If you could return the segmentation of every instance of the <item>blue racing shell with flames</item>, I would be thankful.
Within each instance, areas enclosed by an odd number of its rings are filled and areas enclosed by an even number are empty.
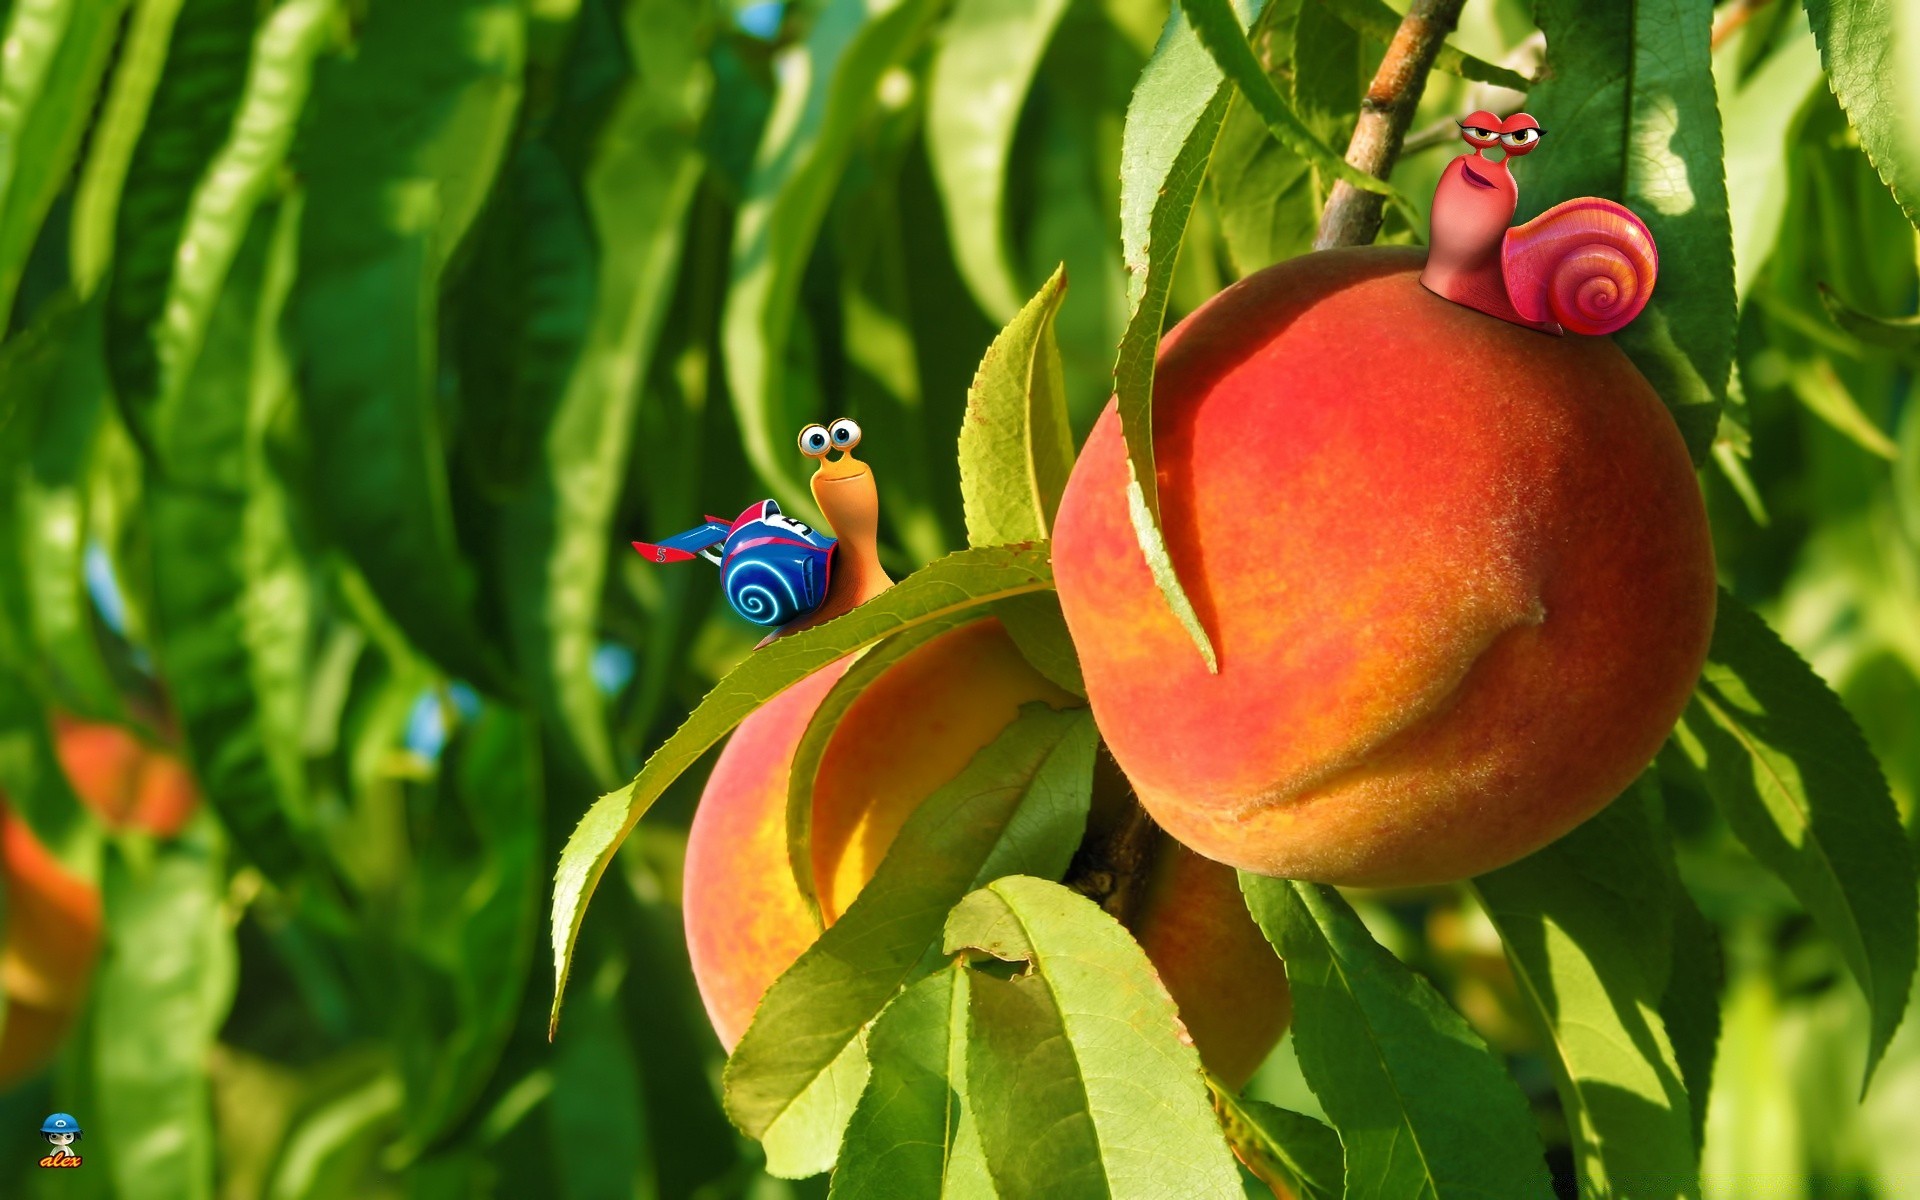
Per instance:
[[[702,557],[719,564],[723,590],[732,608],[747,620],[761,626],[781,626],[815,611],[825,601],[836,540],[782,514],[775,501],[766,499],[747,508],[732,522],[709,516],[704,524],[658,543],[633,542],[635,549],[654,562],[666,563]]]

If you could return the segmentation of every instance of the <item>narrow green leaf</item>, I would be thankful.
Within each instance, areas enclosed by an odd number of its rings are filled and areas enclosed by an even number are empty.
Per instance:
[[[785,363],[802,274],[851,149],[852,138],[875,103],[880,78],[907,55],[938,6],[937,0],[829,0],[811,14],[806,40],[783,49],[775,65],[779,91],[761,143],[736,225],[730,283],[722,323],[722,341],[731,393],[749,463],[784,506],[804,510],[806,493],[789,464],[788,448],[801,423],[788,413]]]
[[[1067,414],[1060,356],[1052,325],[1066,294],[1065,270],[1061,266],[988,347],[968,391],[968,405],[959,440],[961,486],[970,543],[976,546],[1045,539],[1074,460],[1074,447]]]
[[[1344,1194],[1343,1150],[1339,1137],[1330,1127],[1310,1117],[1254,1099],[1237,1097],[1210,1078],[1209,1083],[1225,1134],[1240,1161],[1278,1196],[1291,1196],[1298,1200],[1339,1200]]]
[[[1905,357],[1920,356],[1920,316],[1880,317],[1864,313],[1850,305],[1830,287],[1823,283],[1819,288],[1821,302],[1830,316],[1839,327],[1866,344],[1892,350]]]
[[[151,861],[135,862],[118,852],[109,852],[102,884],[108,939],[96,983],[93,1059],[103,1137],[99,1165],[112,1176],[120,1193],[165,1200],[212,1200],[217,1148],[206,1060],[233,1001],[237,969],[233,932],[223,908],[225,874],[204,821],[194,833],[157,847]]]
[[[207,0],[196,3],[177,34],[179,58],[163,76],[116,215],[113,276],[108,291],[108,363],[123,412],[138,435],[145,436],[148,410],[181,387],[200,352],[216,303],[258,205],[275,187],[309,90],[313,62],[336,14],[336,0],[282,0],[252,35],[251,53],[231,41],[252,28],[252,6]],[[245,73],[237,103],[228,96],[236,69]],[[226,124],[206,120],[224,109],[232,114]]]
[[[819,701],[792,756],[788,772],[787,826],[789,863],[798,890],[818,922],[820,915],[811,848],[813,791],[819,765],[839,723],[866,687],[914,650],[946,632],[978,618],[978,614],[966,611],[926,622],[892,635],[860,655]]]
[[[1890,437],[1867,415],[1828,359],[1795,356],[1786,360],[1786,380],[1793,393],[1809,411],[1867,452],[1890,462],[1898,457],[1897,447]]]
[[[695,141],[713,84],[704,57],[711,26],[706,7],[681,0],[647,0],[624,9],[625,40],[638,65],[606,127],[582,185],[594,243],[600,250],[591,325],[542,439],[534,485],[506,514],[504,568],[510,579],[537,581],[538,587],[508,586],[514,637],[550,727],[560,731],[601,787],[617,775],[601,690],[592,673],[607,566],[610,523],[627,473],[641,386],[673,287],[686,215],[702,165]]]
[[[1486,61],[1464,52],[1448,43],[1443,43],[1434,60],[1435,69],[1467,79],[1525,93],[1534,82],[1518,72]],[[1391,43],[1400,25],[1401,15],[1382,0],[1318,0],[1356,30],[1383,44]]]
[[[673,735],[648,760],[631,784],[600,798],[582,818],[563,851],[556,874],[551,927],[556,982],[551,1024],[556,1025],[572,950],[587,901],[619,845],[664,789],[735,725],[765,701],[834,660],[901,630],[989,604],[1001,598],[1050,588],[1051,574],[1045,546],[983,548],[959,552],[929,565],[847,615],[766,645],[720,681]]]
[[[1699,1196],[1692,1112],[1676,1055],[1660,1015],[1673,959],[1673,898],[1679,887],[1671,866],[1664,825],[1656,821],[1657,785],[1649,774],[1599,814],[1563,838],[1526,858],[1473,882],[1501,937],[1522,998],[1545,1031],[1549,1057],[1568,1123],[1584,1195]]]
[[[54,198],[67,183],[72,162],[94,110],[96,90],[119,32],[126,0],[17,0],[7,13],[0,44],[7,47],[4,70],[0,70],[0,325],[12,313],[15,297],[29,255]]]
[[[1659,1008],[1690,1103],[1690,1125],[1696,1149],[1704,1145],[1705,1124],[1721,1026],[1720,995],[1723,973],[1721,951],[1715,930],[1684,887],[1674,888],[1673,953],[1666,991]]]
[[[1386,196],[1396,195],[1390,184],[1347,164],[1339,151],[1327,145],[1305,124],[1263,69],[1229,0],[1180,0],[1181,8],[1211,55],[1279,141],[1325,174],[1363,190]]]
[[[829,1195],[831,1200],[992,1200],[997,1195],[986,1166],[968,1092],[966,1073],[971,972],[958,968],[938,971],[908,988],[886,1007],[871,1030],[868,1046],[870,1072],[866,1087],[848,1124]]]
[[[1171,999],[1140,948],[1121,925],[1087,898],[1046,880],[1016,875],[997,880],[964,899],[946,920],[945,952],[972,950],[1029,967],[1014,979],[979,970],[971,976],[967,1060],[968,1094],[981,1098],[973,1110],[986,1162],[1000,1197],[1131,1199],[1168,1196],[1226,1198],[1243,1195],[1231,1154],[1213,1114],[1197,1053],[1183,1036]]]
[[[1528,109],[1549,132],[1546,146],[1517,169],[1523,217],[1578,195],[1597,195],[1621,200],[1648,224],[1665,265],[1647,308],[1615,338],[1671,408],[1696,465],[1706,461],[1726,397],[1737,325],[1732,243],[1719,112],[1710,63],[1711,0],[1663,0],[1632,5],[1593,5],[1574,0],[1541,0],[1536,15],[1549,43],[1546,68],[1529,96]]]
[[[1291,882],[1243,873],[1239,876],[1252,914],[1285,961],[1293,997],[1295,1045],[1303,1072],[1344,1143],[1347,1194],[1352,1200],[1472,1197],[1549,1197],[1552,1191],[1534,1122],[1518,1089],[1498,1061],[1432,987],[1377,944],[1338,892],[1324,885]]]
[[[927,148],[952,241],[954,261],[981,308],[996,322],[1012,320],[1020,306],[1020,287],[1008,253],[1005,217],[1008,168],[1016,127],[1040,62],[1068,5],[1064,0],[958,0],[941,28],[940,45],[931,70],[927,116]]]
[[[1161,529],[1157,474],[1154,466],[1152,396],[1155,360],[1180,245],[1234,91],[1180,10],[1169,16],[1167,26],[1132,95],[1123,134],[1121,220],[1129,314],[1114,366],[1115,401],[1129,457],[1129,514],[1144,555],[1161,593],[1211,669],[1218,669],[1214,650],[1178,578]]]
[[[316,66],[313,97],[296,164],[308,192],[300,234],[301,265],[290,307],[289,329],[303,388],[303,410],[315,479],[324,481],[327,503],[319,508],[334,538],[359,566],[380,602],[409,639],[449,672],[499,690],[505,675],[475,616],[480,583],[457,543],[443,444],[435,318],[441,271],[483,201],[513,126],[522,84],[526,14],[509,0],[416,0],[368,11],[352,57],[329,58]],[[445,47],[445,55],[421,56],[421,46]]]
[[[1840,951],[1871,1006],[1871,1028],[1863,1089],[1903,1016],[1920,947],[1920,917],[1914,858],[1884,777],[1853,719],[1827,685],[1757,615],[1723,591],[1706,669],[1680,732],[1681,745],[1698,767],[1734,832],[1758,860],[1784,881]]]
[[[1920,123],[1910,102],[1912,80],[1920,77],[1920,15],[1909,5],[1888,0],[1805,0],[1805,7],[1832,87],[1871,162],[1909,220],[1920,227]]]
[[[950,909],[975,886],[1008,873],[1063,874],[1084,832],[1092,785],[1094,729],[1086,710],[1058,712],[1036,703],[978,753],[958,777],[938,790],[908,817],[874,874],[843,915],[769,988],[728,1064],[724,1078],[726,1110],[743,1132],[761,1137],[830,1067],[922,964]]]

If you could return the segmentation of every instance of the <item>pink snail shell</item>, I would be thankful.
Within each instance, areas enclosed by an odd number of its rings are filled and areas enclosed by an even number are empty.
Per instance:
[[[1502,270],[1510,302],[1523,317],[1534,322],[1557,322],[1566,329],[1586,336],[1616,332],[1640,314],[1651,296],[1658,272],[1658,252],[1649,229],[1635,214],[1620,204],[1596,196],[1565,201],[1506,233],[1502,251]]]

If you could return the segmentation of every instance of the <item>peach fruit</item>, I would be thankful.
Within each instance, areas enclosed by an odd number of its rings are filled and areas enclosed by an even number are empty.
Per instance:
[[[4,944],[0,946],[0,993],[6,1005],[4,1028],[0,1028],[0,1091],[41,1069],[50,1061],[86,993],[100,945],[102,921],[100,896],[94,887],[73,875],[37,840],[31,830],[0,801],[0,884],[5,885]]]
[[[997,620],[986,618],[940,635],[910,652],[869,685],[849,707],[822,754],[813,794],[812,861],[822,916],[829,924],[847,909],[912,811],[1015,719],[1021,705],[1040,700],[1059,708],[1078,702],[1028,665]],[[786,849],[787,778],[792,756],[815,709],[846,667],[844,661],[817,673],[764,706],[736,730],[709,779],[690,832],[682,892],[687,936],[696,979],[717,1034],[730,1049],[744,1032],[762,993],[817,936],[818,928],[793,882]],[[1197,858],[1164,837],[1132,905],[1131,926],[1161,974],[1207,1064],[1235,1087],[1245,1081],[1284,1031],[1290,1013],[1283,968],[1246,912],[1231,870]]]
[[[1447,301],[1420,287],[1421,252],[1373,248],[1316,253],[1266,269],[1222,291],[1164,339],[1155,386],[1155,454],[1164,524],[1175,566],[1220,657],[1212,675],[1154,585],[1128,518],[1126,453],[1111,407],[1084,446],[1061,502],[1052,543],[1058,590],[1103,738],[1160,825],[1202,855],[1255,872],[1341,884],[1383,886],[1451,881],[1500,867],[1557,838],[1604,806],[1651,760],[1684,705],[1705,657],[1716,596],[1706,514],[1682,438],[1656,393],[1609,339],[1538,334]]]

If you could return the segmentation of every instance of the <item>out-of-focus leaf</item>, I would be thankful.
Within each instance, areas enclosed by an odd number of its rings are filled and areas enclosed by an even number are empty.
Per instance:
[[[829,1200],[992,1200],[997,1196],[987,1169],[967,1089],[966,1067],[970,971],[958,968],[939,971],[906,989],[886,1007],[871,1030],[868,1047],[871,1074],[848,1124],[839,1164],[833,1176]]]
[[[271,878],[289,884],[311,860],[298,796],[282,790],[296,785],[300,774],[285,746],[273,746],[295,726],[300,701],[285,696],[297,683],[307,604],[299,569],[286,566],[288,532],[260,457],[264,423],[284,399],[286,380],[276,330],[292,274],[297,213],[289,208],[262,213],[208,333],[212,353],[203,357],[191,383],[158,411],[155,431],[165,475],[150,486],[148,521],[154,549],[154,617],[157,655],[166,673],[200,783],[240,850]],[[263,708],[258,651],[283,655],[295,654],[294,682],[280,663],[271,725]]]
[[[1804,1185],[1803,1131],[1783,1053],[1781,1000],[1764,971],[1751,971],[1733,981],[1728,997],[1724,1043],[1715,1067],[1713,1094],[1701,1167],[1702,1189],[1705,1200],[1750,1200],[1757,1182],[1796,1199],[1809,1195]]]
[[[406,1027],[435,1034],[414,1039],[400,1049],[409,1100],[407,1108],[409,1142],[417,1148],[431,1144],[468,1110],[498,1061],[525,989],[537,937],[540,897],[543,889],[542,800],[537,730],[528,716],[491,704],[450,746],[447,774],[452,781],[415,848],[401,920],[404,950],[413,971],[401,996]]]
[[[1525,93],[1533,82],[1514,70],[1483,60],[1443,42],[1433,62],[1436,69],[1467,79]],[[1382,0],[1318,0],[1358,31],[1383,44],[1391,43],[1399,27],[1402,16]]]
[[[1008,253],[1005,214],[1009,158],[1022,109],[1045,50],[1068,6],[1064,0],[958,0],[941,29],[940,47],[932,65],[927,122],[927,146],[952,241],[955,262],[976,300],[992,319],[1007,323],[1020,310],[1020,287]]]
[[[874,874],[842,916],[769,988],[727,1066],[725,1099],[730,1117],[748,1134],[760,1137],[821,1077],[921,965],[949,910],[970,890],[993,878],[1010,873],[1063,874],[1084,832],[1092,785],[1094,729],[1086,710],[1059,712],[1034,704],[908,817]],[[841,1131],[833,1129],[832,1143],[819,1148],[830,1161]]]
[[[0,77],[0,326],[10,314],[26,263],[53,199],[66,184],[73,159],[94,109],[96,88],[116,40],[126,0],[17,0],[6,14],[0,44],[9,47]]]
[[[1180,246],[1234,90],[1180,9],[1173,13],[1130,101],[1123,139],[1121,216],[1123,251],[1128,277],[1128,321],[1119,346],[1114,370],[1115,400],[1129,457],[1129,511],[1136,535],[1158,588],[1211,670],[1217,665],[1213,647],[1177,576],[1162,532],[1153,446],[1152,393],[1155,360]]]
[[[582,186],[600,256],[592,322],[545,434],[534,486],[506,515],[504,561],[520,659],[531,668],[542,710],[602,787],[617,777],[601,691],[591,672],[608,553],[609,525],[626,473],[640,391],[679,261],[685,216],[701,166],[694,139],[713,84],[703,56],[711,19],[706,5],[677,0],[651,0],[627,6],[621,19],[637,70],[606,126]]]
[[[1709,48],[1712,14],[1711,0],[1670,0],[1632,5],[1592,5],[1573,0],[1542,0],[1536,13],[1548,45],[1547,67],[1529,95],[1528,106],[1552,139],[1517,170],[1524,218],[1577,195],[1619,198],[1648,224],[1665,265],[1646,310],[1615,337],[1672,410],[1696,465],[1710,452],[1731,368],[1736,328],[1732,238],[1724,171],[1722,137]]]
[[[1896,0],[1805,0],[1805,6],[1831,85],[1868,156],[1910,222],[1920,225],[1920,123],[1910,102],[1912,81],[1920,76],[1920,12]]]
[[[757,651],[716,686],[672,736],[648,760],[632,784],[600,798],[582,818],[563,851],[556,876],[551,927],[556,982],[552,1021],[556,1026],[572,949],[587,900],[619,845],[664,789],[735,725],[766,700],[828,663],[900,630],[987,605],[998,599],[1051,587],[1051,574],[1045,546],[983,548],[959,552],[936,561],[845,616],[778,640]]]
[[[1734,832],[1758,860],[1785,882],[1840,951],[1871,1006],[1871,1028],[1863,1089],[1904,1013],[1920,947],[1920,917],[1914,856],[1880,769],[1851,717],[1824,682],[1750,610],[1723,591],[1707,666],[1679,735]]]
[[[405,1095],[397,1075],[382,1071],[317,1105],[290,1134],[279,1155],[267,1194],[268,1200],[304,1200],[316,1196],[348,1196],[359,1188],[363,1167],[376,1148],[376,1140],[398,1117]]]
[[[1339,1200],[1344,1194],[1343,1148],[1336,1132],[1318,1120],[1259,1100],[1235,1096],[1210,1078],[1215,1107],[1231,1147],[1244,1165],[1279,1197],[1291,1197],[1295,1200]]]
[[[1180,0],[1182,10],[1210,54],[1279,140],[1327,176],[1384,196],[1394,195],[1391,185],[1346,163],[1340,152],[1326,144],[1309,128],[1268,77],[1245,34],[1245,29],[1229,0]]]
[[[1519,1091],[1500,1063],[1436,991],[1375,941],[1344,899],[1330,887],[1243,874],[1239,877],[1252,914],[1287,965],[1294,1006],[1294,1041],[1303,1073],[1344,1142],[1347,1195],[1354,1200],[1485,1196],[1546,1197],[1553,1194],[1533,1121]]]
[[[748,462],[783,505],[804,509],[806,493],[783,454],[799,427],[786,414],[785,362],[801,277],[850,151],[852,138],[875,102],[879,79],[908,53],[938,6],[935,0],[829,0],[811,15],[807,40],[785,48],[775,62],[779,91],[761,143],[736,226],[729,290],[723,320],[723,343],[728,379]]]
[[[296,164],[308,191],[300,233],[300,268],[290,306],[290,331],[321,514],[338,543],[353,557],[388,613],[413,642],[452,674],[492,688],[503,687],[503,672],[475,617],[479,581],[457,542],[443,447],[434,320],[441,271],[481,204],[501,158],[519,101],[525,33],[525,11],[507,0],[419,0],[369,10],[353,54],[316,63],[312,101]],[[421,46],[443,47],[446,53],[422,57]]]
[[[1823,306],[1838,326],[1864,343],[1894,351],[1906,357],[1920,356],[1920,316],[1882,317],[1864,313],[1850,305],[1831,288],[1822,284],[1819,293]]]
[[[110,851],[103,879],[107,942],[98,977],[93,1052],[104,1141],[99,1164],[113,1176],[120,1193],[164,1200],[209,1200],[213,1196],[217,1147],[208,1090],[207,1057],[232,1001],[237,971],[233,935],[222,906],[225,877],[204,821],[195,833],[159,847],[150,862],[136,862]]]
[[[313,61],[336,15],[336,0],[282,0],[252,35],[251,55],[232,41],[251,32],[254,6],[222,0],[190,0],[176,37],[178,58],[162,78],[116,214],[113,275],[108,292],[107,359],[121,406],[136,434],[145,436],[148,409],[181,386],[199,355],[216,304],[257,206],[275,185],[309,91]],[[242,69],[246,73],[237,103],[228,95]],[[226,123],[207,121],[224,110],[232,115]]]
[[[1086,689],[1078,657],[1063,615],[1056,592],[1039,592],[1002,601],[994,606],[994,611],[1027,661],[1055,684],[1077,695],[1086,696]]]
[[[1726,171],[1737,297],[1744,301],[1774,246],[1787,200],[1787,173],[1780,170],[1787,145],[1797,125],[1793,117],[1815,87],[1821,86],[1820,62],[1811,37],[1803,32],[1766,60],[1759,70],[1742,84],[1735,79],[1735,63],[1731,52],[1716,56],[1726,148]]]
[[[978,546],[1048,538],[1051,522],[1073,463],[1074,449],[1066,410],[1059,350],[1053,334],[1053,320],[1066,294],[1066,280],[1062,266],[989,346],[969,389],[969,403],[960,434],[961,490],[966,509],[969,543]]]
[[[1653,818],[1658,788],[1649,775],[1580,828],[1527,858],[1476,880],[1475,886],[1502,940],[1524,1003],[1543,1025],[1585,1195],[1697,1195],[1696,1151],[1688,1093],[1660,1012],[1672,964],[1674,895],[1679,886],[1667,857],[1665,826]]]
[[[1689,1100],[1691,1129],[1696,1148],[1703,1146],[1712,1077],[1721,1027],[1720,998],[1723,970],[1719,943],[1714,929],[1683,886],[1674,887],[1673,950],[1666,991],[1660,1002],[1660,1011]]]
[[[1095,1197],[1129,1200],[1166,1196],[1225,1198],[1243,1195],[1231,1154],[1213,1114],[1196,1051],[1184,1038],[1171,999],[1140,948],[1117,921],[1084,896],[1042,879],[1015,875],[991,883],[962,900],[946,921],[945,952],[978,951],[1028,968],[1011,979],[977,970],[970,980],[967,1087],[988,1169],[999,1195],[1008,1199]]]
[[[1858,446],[1879,458],[1891,461],[1897,457],[1897,449],[1891,438],[1864,412],[1846,384],[1826,358],[1796,358],[1788,359],[1786,373],[1787,381],[1793,392],[1810,411]]]
[[[619,990],[629,980],[624,959],[604,944],[594,948],[601,959],[589,973],[570,1036],[551,1049],[555,1091],[546,1109],[552,1144],[592,1145],[596,1153],[569,1156],[554,1172],[563,1198],[585,1200],[600,1197],[649,1195],[655,1148],[649,1144],[647,1106],[641,1090],[642,1066],[626,1030],[619,1021]],[[651,981],[633,979],[633,986],[648,986]]]

